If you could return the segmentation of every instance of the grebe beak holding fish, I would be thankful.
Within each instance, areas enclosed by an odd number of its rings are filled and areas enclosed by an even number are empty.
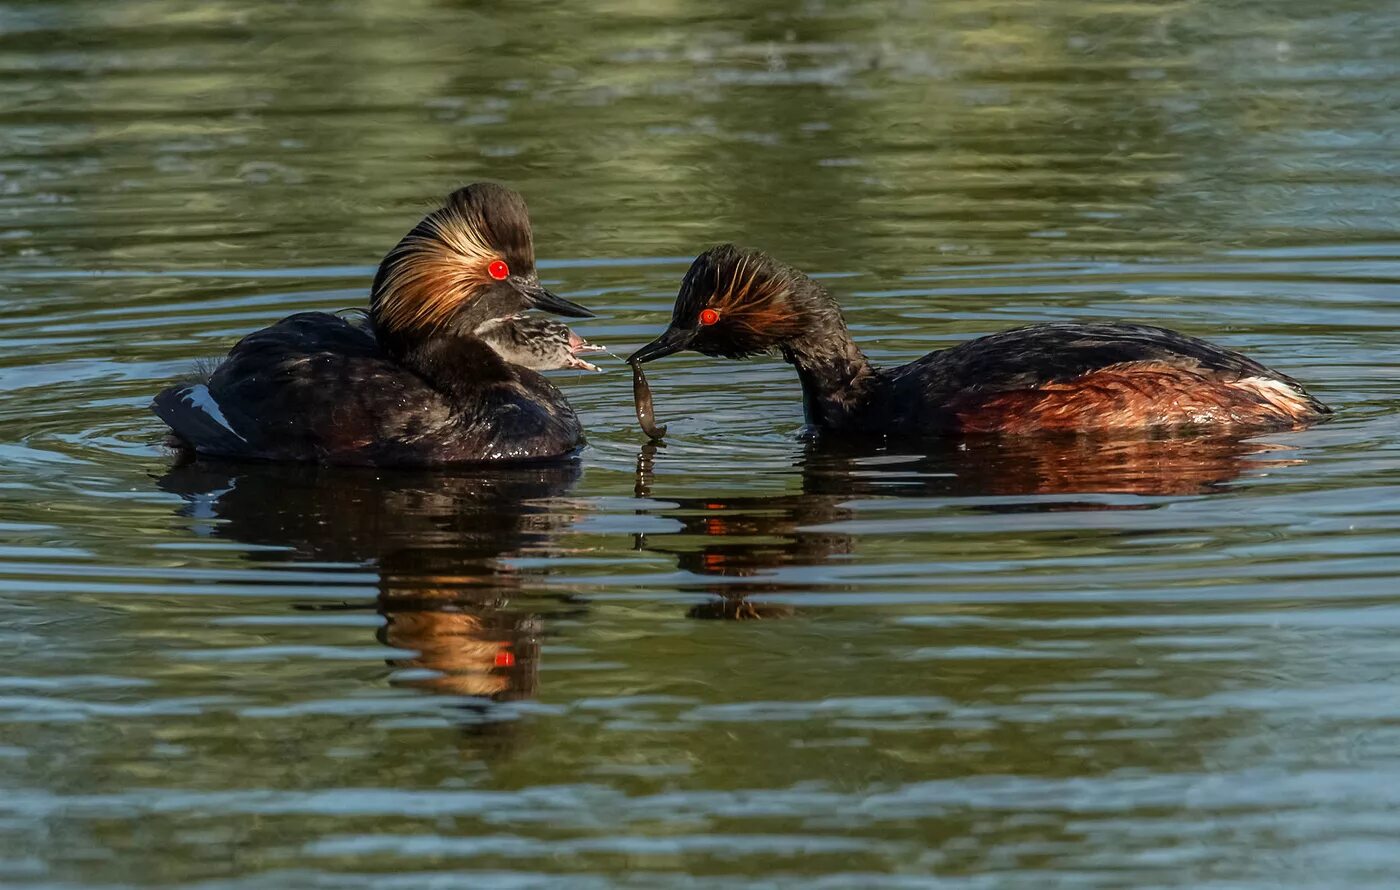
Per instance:
[[[1295,428],[1326,418],[1332,411],[1290,378],[1238,352],[1162,328],[1138,324],[1062,323],[1032,325],[978,338],[894,368],[874,368],[851,337],[838,304],[817,281],[761,252],[723,244],[698,256],[683,279],[667,331],[630,356],[639,422],[653,439],[665,434],[653,421],[650,392],[640,364],[684,350],[733,359],[777,351],[798,372],[808,426],[821,434],[838,436],[932,436],[1237,431]]]

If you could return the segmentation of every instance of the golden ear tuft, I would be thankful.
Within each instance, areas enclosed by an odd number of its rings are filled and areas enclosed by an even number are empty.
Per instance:
[[[716,289],[710,303],[715,307],[716,321],[722,313],[732,325],[738,325],[752,333],[767,336],[784,333],[787,327],[796,320],[796,314],[786,300],[796,282],[790,273],[770,262],[765,262],[761,255],[747,254],[735,261],[716,268]]]
[[[430,213],[393,249],[382,264],[372,297],[372,309],[376,322],[387,329],[438,329],[445,325],[494,278],[503,279],[509,275],[509,267],[458,205],[452,204]]]

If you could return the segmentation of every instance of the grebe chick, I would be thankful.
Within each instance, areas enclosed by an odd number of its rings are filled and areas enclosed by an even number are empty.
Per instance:
[[[591,343],[562,323],[538,316],[515,315],[507,317],[489,320],[474,329],[474,333],[507,361],[534,370],[576,370],[599,371],[597,366],[579,357],[581,355],[605,351],[605,347]]]
[[[564,324],[543,317],[519,314],[502,318],[489,320],[477,326],[472,332],[508,362],[535,370],[578,370],[601,371],[597,366],[578,358],[579,355],[606,351],[606,347],[591,343]],[[372,330],[372,322],[368,311],[357,306],[336,311],[336,315],[366,330]]]
[[[850,336],[838,305],[819,283],[759,251],[722,245],[698,256],[683,279],[668,330],[627,359],[633,366],[687,349],[716,357],[740,358],[776,350],[798,371],[809,426],[830,433],[922,436],[951,434],[1064,432],[1083,433],[1140,430],[1291,428],[1321,419],[1331,411],[1295,381],[1239,353],[1162,328],[1136,324],[1062,323],[1033,325],[978,338],[894,368],[873,368]]]
[[[205,381],[174,385],[156,396],[152,409],[172,429],[176,444],[186,450],[219,457],[374,466],[429,466],[486,461],[535,460],[568,456],[584,443],[580,422],[562,394],[537,372],[506,361],[483,340],[468,333],[487,322],[533,308],[575,317],[591,317],[589,310],[549,292],[538,282],[528,211],[519,193],[492,183],[477,183],[456,191],[415,226],[381,262],[371,290],[368,325],[358,325],[326,312],[301,312],[241,339]]]

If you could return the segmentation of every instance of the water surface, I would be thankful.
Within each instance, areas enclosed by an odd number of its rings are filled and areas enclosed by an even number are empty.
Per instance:
[[[1400,14],[1391,3],[796,2],[642,3],[87,3],[39,0],[0,7],[0,645],[0,884],[41,887],[761,886],[766,887],[1393,887],[1400,868],[1400,418],[1400,226]],[[802,441],[795,375],[772,358],[736,364],[683,355],[651,366],[666,447],[644,446],[619,359],[598,376],[559,375],[592,441],[577,465],[480,473],[342,471],[203,463],[175,468],[145,403],[166,382],[290,311],[362,305],[374,263],[442,193],[479,177],[509,182],[529,197],[545,283],[599,311],[581,330],[622,356],[660,330],[689,257],[724,239],[763,247],[825,280],[874,360],[891,363],[1021,322],[1116,318],[1167,325],[1245,350],[1304,381],[1340,413],[1319,429],[1239,440],[849,450]]]

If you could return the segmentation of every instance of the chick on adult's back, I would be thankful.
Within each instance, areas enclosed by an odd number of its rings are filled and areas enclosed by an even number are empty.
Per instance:
[[[156,397],[152,409],[169,425],[179,446],[202,454],[236,458],[384,466],[425,466],[482,461],[545,459],[568,455],[583,443],[582,428],[564,396],[540,374],[510,363],[471,332],[484,323],[532,308],[578,317],[591,316],[587,309],[548,292],[538,283],[528,211],[519,194],[497,184],[479,183],[458,190],[410,231],[380,264],[371,293],[369,326],[357,326],[329,313],[301,312],[243,338],[205,381],[171,386]]]

